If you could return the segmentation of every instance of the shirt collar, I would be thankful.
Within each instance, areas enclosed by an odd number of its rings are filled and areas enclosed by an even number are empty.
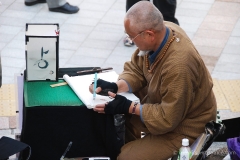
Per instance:
[[[165,36],[162,42],[159,47],[155,52],[151,51],[149,53],[150,57],[149,55],[149,60],[151,64],[152,64],[157,56],[160,52],[163,47],[166,43],[169,36],[169,29],[170,28],[166,27],[166,31]]]

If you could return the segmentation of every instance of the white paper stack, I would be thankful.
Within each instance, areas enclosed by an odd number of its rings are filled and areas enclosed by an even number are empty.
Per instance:
[[[114,100],[107,96],[103,96],[96,94],[95,100],[93,100],[93,94],[89,91],[89,87],[92,82],[94,81],[95,75],[96,74],[90,74],[88,75],[77,76],[69,77],[68,75],[64,75],[63,78],[73,90],[77,95],[82,102],[90,109],[94,108],[97,104],[103,104],[109,101]],[[97,77],[104,80],[111,82],[116,82],[118,78],[118,74],[114,71],[109,71],[107,72],[99,73]],[[121,94],[130,100],[135,102],[136,101],[138,102],[139,100],[134,94],[126,92],[122,93]]]

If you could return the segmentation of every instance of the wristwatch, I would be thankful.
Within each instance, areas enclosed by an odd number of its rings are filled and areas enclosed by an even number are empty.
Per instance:
[[[138,102],[134,102],[134,105],[132,110],[132,114],[137,114],[135,112]]]

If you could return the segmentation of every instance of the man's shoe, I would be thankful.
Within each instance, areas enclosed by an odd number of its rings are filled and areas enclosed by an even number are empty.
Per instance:
[[[31,2],[26,2],[25,0],[25,4],[26,6],[30,6],[40,3],[46,3],[46,0],[38,0]]]
[[[125,46],[132,47],[130,46],[134,46],[134,42],[127,36],[128,37],[124,38],[123,42]]]
[[[77,13],[79,10],[80,9],[76,6],[73,6],[68,3],[64,4],[63,6],[55,8],[49,8],[49,10],[55,12],[59,12],[69,14]]]

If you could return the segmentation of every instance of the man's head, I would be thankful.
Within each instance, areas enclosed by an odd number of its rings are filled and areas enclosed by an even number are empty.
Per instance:
[[[141,50],[146,51],[151,50],[155,50],[155,48],[159,46],[163,37],[163,32],[165,31],[165,27],[163,23],[163,17],[161,13],[153,4],[148,1],[140,1],[131,7],[126,14],[124,21],[124,23],[125,31],[138,47]]]

